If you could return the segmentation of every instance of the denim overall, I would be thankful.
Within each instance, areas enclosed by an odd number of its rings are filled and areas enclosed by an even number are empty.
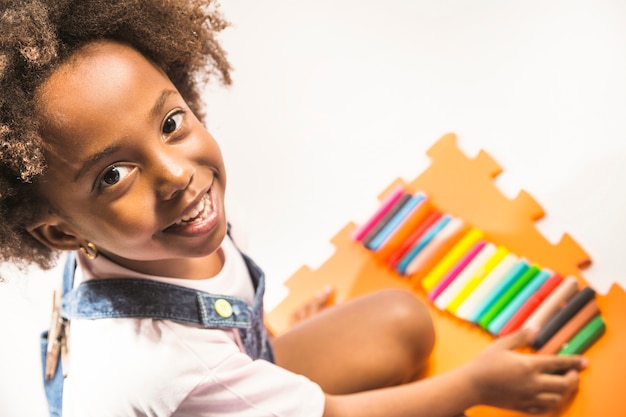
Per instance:
[[[76,261],[74,253],[70,253],[65,265],[63,282],[64,292],[60,315],[64,320],[81,319],[122,318],[149,318],[169,320],[189,323],[206,328],[238,329],[247,354],[253,359],[263,359],[273,362],[274,358],[263,319],[264,272],[247,256],[242,254],[256,290],[253,306],[248,306],[243,300],[230,296],[217,295],[193,289],[145,279],[127,278],[116,278],[85,281],[72,290]],[[41,338],[44,375],[44,386],[51,417],[62,417],[63,376],[60,359],[57,363],[55,375],[49,381],[45,377],[48,331],[44,331]]]

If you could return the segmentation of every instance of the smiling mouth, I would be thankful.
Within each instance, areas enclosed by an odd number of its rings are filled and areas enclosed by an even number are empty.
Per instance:
[[[207,193],[190,209],[177,221],[165,229],[164,232],[175,233],[180,233],[192,235],[203,234],[213,229],[218,221],[218,210],[215,204],[215,191],[212,186]]]
[[[212,207],[212,202],[209,193],[206,193],[198,203],[185,215],[177,222],[173,225],[184,225],[192,223],[200,220],[207,219],[211,214],[213,212]]]

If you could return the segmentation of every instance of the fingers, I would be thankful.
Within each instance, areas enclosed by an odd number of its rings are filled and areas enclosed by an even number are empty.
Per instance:
[[[512,374],[507,378],[499,378],[498,384],[509,386],[509,398],[495,406],[505,405],[529,414],[542,414],[552,410],[562,405],[576,392],[579,381],[579,371],[586,367],[587,362],[584,357],[577,355],[553,355],[529,354],[514,352],[516,348],[527,346],[536,337],[536,331],[532,329],[525,329],[515,333],[499,338],[488,347],[482,360],[488,358],[506,364],[505,368]],[[490,368],[492,374],[501,373],[504,368],[496,366]]]
[[[539,374],[537,378],[537,384],[538,392],[549,394],[557,394],[563,396],[568,396],[574,393],[577,389],[579,381],[579,371],[585,368],[586,364],[586,358],[579,356],[560,356],[536,355],[534,358]]]
[[[587,365],[587,360],[583,356],[577,355],[538,355],[533,356],[539,371],[547,373],[563,373],[571,369],[580,370],[584,369]],[[497,348],[512,350],[520,347],[527,346],[534,338],[537,332],[533,329],[524,329],[496,340],[493,345]]]
[[[579,355],[536,355],[535,360],[540,371],[547,373],[564,373],[571,369],[579,371],[585,369],[587,365],[587,359]]]
[[[561,394],[566,394],[575,391],[579,382],[579,373],[575,370],[570,370],[563,375],[543,374],[539,377],[538,382],[540,391]]]
[[[516,332],[507,335],[497,340],[493,343],[500,347],[511,350],[528,345],[533,339],[535,335],[536,331],[533,329],[523,329]]]
[[[570,371],[564,376],[546,375],[545,377],[550,379],[549,383],[545,386],[545,390],[536,395],[529,403],[519,410],[530,414],[543,414],[549,411],[553,411],[562,407],[570,400],[576,391],[578,383],[578,373],[575,371]]]
[[[562,404],[564,400],[563,396],[559,394],[549,393],[544,393],[537,396],[532,403],[532,405],[529,405],[520,410],[526,413],[535,415],[539,414],[543,414],[549,411],[553,410],[557,408]]]
[[[563,375],[545,374],[540,375],[537,382],[538,394],[521,410],[529,414],[542,414],[561,407],[565,405],[572,397],[577,390],[579,381],[578,371],[571,369]]]
[[[538,389],[537,394],[525,401],[523,405],[520,405],[517,409],[528,414],[541,414],[561,408],[570,400],[577,389],[578,383],[578,372],[573,370],[563,375],[551,375],[545,374],[541,376],[541,380],[538,384]]]

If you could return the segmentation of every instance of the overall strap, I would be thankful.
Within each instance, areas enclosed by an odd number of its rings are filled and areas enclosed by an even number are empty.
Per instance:
[[[63,272],[63,290],[62,294],[63,296],[72,290],[73,285],[76,266],[76,253],[73,251],[68,251]]]
[[[164,319],[190,323],[206,327],[243,328],[250,326],[254,317],[246,303],[238,298],[230,296],[212,294],[200,290],[139,278],[110,278],[82,282],[76,289],[72,289],[76,264],[75,254],[73,251],[68,257],[64,272],[64,295],[61,310],[61,316],[66,319],[133,318],[147,318]],[[246,256],[242,253],[256,288],[259,282],[260,269]],[[227,225],[227,235],[231,236],[231,226],[230,221]]]
[[[49,407],[50,417],[60,417],[62,412],[63,374],[58,351],[52,355],[49,348],[50,342],[57,348],[66,343],[65,329],[70,319],[121,318],[154,318],[185,322],[209,328],[238,328],[247,351],[255,358],[262,358],[273,361],[273,356],[263,323],[262,313],[263,309],[264,275],[260,268],[248,257],[242,253],[245,262],[256,289],[255,301],[252,309],[242,300],[233,296],[217,295],[193,289],[146,279],[132,278],[113,278],[90,280],[81,283],[77,288],[73,288],[74,278],[77,263],[75,252],[68,252],[63,272],[63,283],[62,300],[56,304],[56,315],[51,327],[52,335],[47,331],[43,332],[41,337],[44,374],[44,386]],[[228,224],[228,233],[230,236],[230,224]],[[48,377],[48,369],[52,370]]]
[[[251,311],[244,301],[232,296],[217,295],[189,288],[161,282],[138,278],[106,278],[108,279],[86,281],[64,296],[61,315],[67,319],[136,318],[148,318],[163,319],[191,323],[205,327],[244,328],[249,326],[253,318]]]

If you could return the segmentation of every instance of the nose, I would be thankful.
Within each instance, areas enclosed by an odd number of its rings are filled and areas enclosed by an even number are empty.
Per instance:
[[[153,169],[155,170],[156,186],[156,190],[158,197],[162,200],[169,200],[177,196],[180,192],[186,190],[195,175],[195,167],[188,159],[182,156],[174,155],[172,153],[162,152],[153,162]]]

